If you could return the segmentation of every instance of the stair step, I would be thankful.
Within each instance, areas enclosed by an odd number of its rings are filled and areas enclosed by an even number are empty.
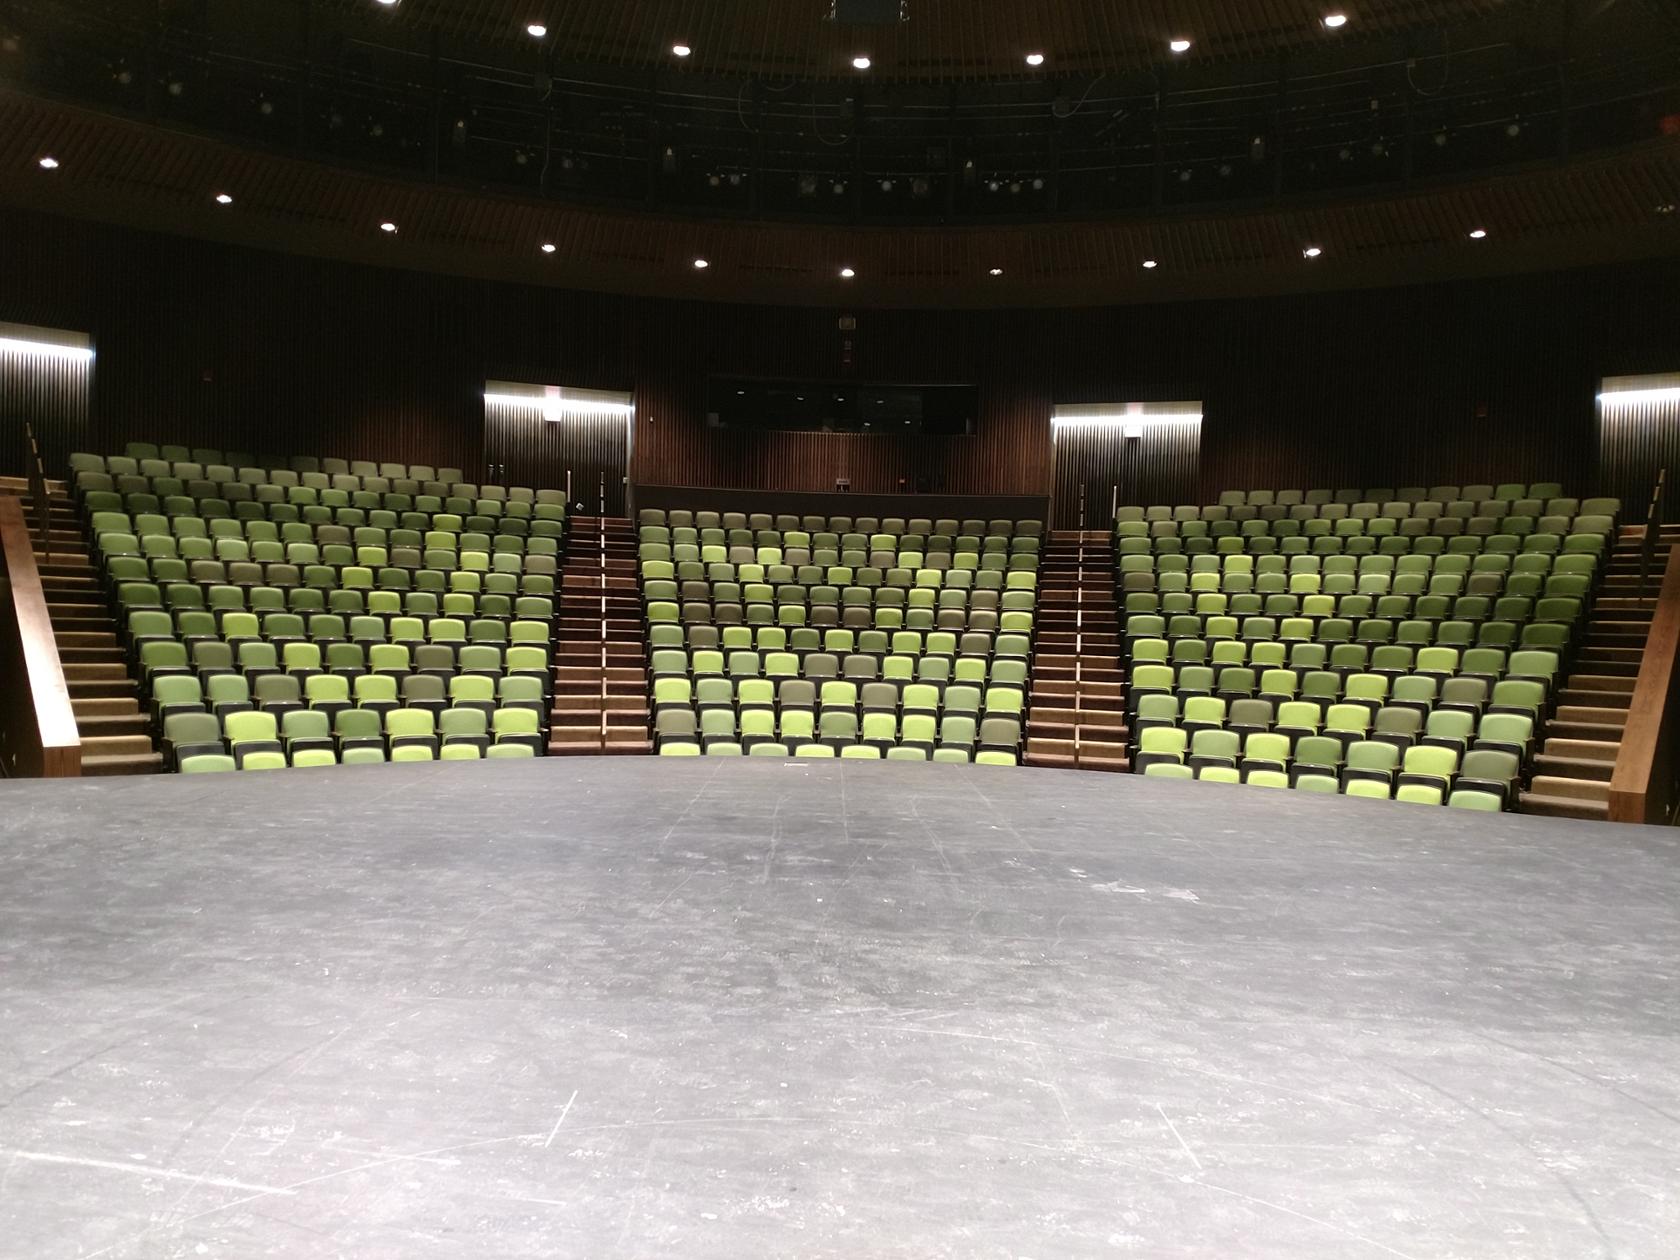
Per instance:
[[[82,737],[83,756],[114,757],[144,757],[152,755],[155,750],[149,737],[142,734],[118,734],[112,735],[99,734]]]
[[[1545,750],[1535,756],[1533,766],[1536,774],[1546,777],[1609,782],[1614,772],[1614,760],[1602,760],[1561,756]]]
[[[1569,797],[1552,796],[1532,791],[1526,791],[1519,794],[1519,812],[1531,815],[1597,821],[1608,821],[1608,802]]]

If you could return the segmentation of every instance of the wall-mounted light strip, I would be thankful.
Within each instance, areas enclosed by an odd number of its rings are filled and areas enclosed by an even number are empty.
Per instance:
[[[1680,387],[1608,391],[1598,394],[1598,400],[1601,405],[1608,407],[1641,405],[1653,403],[1673,401],[1680,402]]]
[[[1051,417],[1054,426],[1084,425],[1110,425],[1191,422],[1199,422],[1204,418],[1200,412],[1174,413],[1141,413],[1102,413],[1071,415],[1058,415]]]
[[[629,418],[634,414],[634,405],[628,394],[591,390],[567,390],[553,386],[529,386],[506,382],[487,382],[498,388],[485,390],[484,397],[486,404],[520,407],[541,411],[548,420],[557,421],[567,416],[613,414]]]
[[[86,361],[94,357],[90,336],[85,333],[26,325],[0,322],[0,351],[34,356]]]

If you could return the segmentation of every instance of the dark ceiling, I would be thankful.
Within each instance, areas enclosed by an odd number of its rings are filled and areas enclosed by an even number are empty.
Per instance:
[[[1263,209],[1330,195],[1400,195],[1413,185],[1469,179],[1640,143],[1680,127],[1680,0],[1198,0],[903,0],[904,21],[858,26],[831,22],[827,0],[288,0],[8,0],[0,9],[0,84],[261,149],[430,182],[582,204],[721,218],[896,225],[1063,221]],[[849,65],[860,50],[874,58],[866,74]],[[1167,50],[1173,36],[1193,41],[1182,56]],[[1334,10],[1349,20],[1335,31],[1321,23]],[[687,59],[670,53],[678,39],[694,49]]]

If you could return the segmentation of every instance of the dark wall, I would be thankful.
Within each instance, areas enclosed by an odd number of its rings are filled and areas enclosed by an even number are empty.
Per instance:
[[[483,467],[483,380],[497,377],[636,391],[638,410],[631,478],[644,483],[819,491],[846,477],[855,493],[1048,494],[1052,486],[1051,403],[1201,400],[1205,415],[1199,464],[1202,495],[1227,487],[1552,478],[1591,489],[1598,449],[1592,398],[1600,375],[1680,370],[1680,262],[1344,294],[1077,310],[990,312],[792,310],[582,294],[322,261],[0,210],[0,319],[89,330],[97,348],[90,444],[109,448],[133,437]],[[977,383],[983,407],[976,437],[936,439],[709,430],[704,417],[708,374]],[[1136,484],[1138,499],[1176,498],[1181,486]],[[855,334],[837,328],[840,313],[857,314]],[[1087,465],[1080,477],[1100,486],[1105,469]]]

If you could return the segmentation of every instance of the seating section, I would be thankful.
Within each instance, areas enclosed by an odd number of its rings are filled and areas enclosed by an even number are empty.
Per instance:
[[[186,772],[540,755],[546,750],[556,578],[567,525],[561,492],[467,484],[459,470],[333,459],[279,458],[133,443],[123,456],[72,455],[73,484],[100,568],[171,768]]]
[[[1018,764],[1031,651],[1042,524],[1036,521],[834,518],[654,510],[639,514],[639,560],[652,670],[655,738],[660,755],[794,756]]]
[[[1488,810],[1511,807],[1592,596],[1619,510],[1616,500],[1567,498],[1556,483],[1226,493],[1215,506],[1121,508],[1115,523],[1117,586],[1122,608],[1134,769],[1151,776],[1231,782]]]

